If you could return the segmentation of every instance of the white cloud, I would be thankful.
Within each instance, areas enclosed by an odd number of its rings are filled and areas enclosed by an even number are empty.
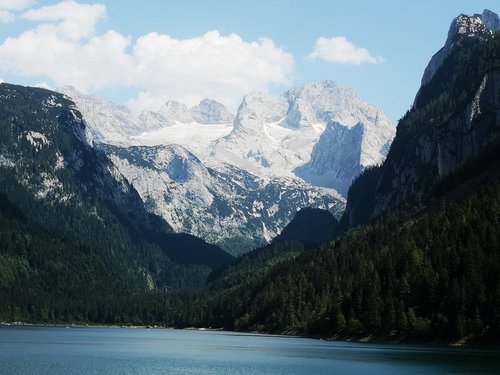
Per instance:
[[[0,79],[0,84],[5,82],[1,77]]]
[[[93,35],[95,31],[95,27],[98,21],[106,17],[106,9],[104,5],[98,4],[82,4],[69,0],[57,4],[36,9],[31,9],[21,15],[21,18],[31,21],[38,21],[45,22],[38,26],[38,33],[52,33],[56,34],[62,38],[66,38],[72,40],[79,40]]]
[[[286,84],[293,69],[293,59],[292,55],[275,46],[271,40],[265,38],[252,42],[245,42],[237,35],[222,36],[216,31],[210,31],[200,37],[184,40],[174,39],[166,35],[151,33],[139,38],[133,48],[134,71],[133,75],[137,85],[145,90],[131,105],[137,108],[145,105],[149,101],[154,106],[154,98],[167,97],[179,99],[190,105],[206,97],[211,97],[235,106],[244,94],[257,90],[265,90],[269,83]]]
[[[12,13],[8,11],[4,10],[0,10],[0,24],[9,23],[11,23],[15,21],[15,15]]]
[[[345,37],[340,36],[329,39],[323,37],[318,39],[315,44],[314,51],[308,55],[308,58],[313,61],[320,58],[328,62],[337,63],[352,64],[359,65],[363,63],[370,63],[374,64],[381,63],[385,61],[383,57],[371,55],[367,49],[356,46]]]
[[[21,10],[25,9],[29,7],[35,3],[35,0],[0,0],[0,9],[15,10]]]
[[[191,104],[205,97],[210,97],[235,107],[249,91],[265,91],[269,84],[287,84],[293,69],[293,56],[274,45],[273,41],[265,38],[250,42],[245,41],[235,34],[224,36],[213,30],[201,36],[189,39],[176,39],[170,36],[151,32],[135,40],[112,30],[96,35],[95,24],[106,16],[106,8],[100,5],[91,6],[70,1],[66,1],[55,5],[25,12],[21,17],[38,23],[34,27],[18,36],[6,39],[0,46],[0,71],[49,80],[56,86],[70,84],[85,92],[107,89],[129,88],[137,90],[138,96],[130,99],[129,104],[136,110],[145,109],[156,109],[168,99],[175,99]]]
[[[16,16],[15,12],[21,11],[28,8],[35,3],[35,0],[0,0],[0,24],[12,23],[16,20]]]

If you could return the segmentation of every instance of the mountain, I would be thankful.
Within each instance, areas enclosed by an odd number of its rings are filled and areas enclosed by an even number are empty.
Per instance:
[[[283,242],[279,251],[271,246],[248,254],[234,263],[215,272],[209,279],[210,294],[199,300],[211,307],[197,324],[247,331],[302,334],[339,339],[373,338],[394,341],[404,340],[498,343],[500,335],[500,255],[500,229],[498,225],[500,206],[500,80],[500,40],[498,33],[485,38],[481,35],[457,46],[418,93],[418,99],[411,109],[399,122],[396,136],[383,165],[369,168],[360,175],[349,190],[346,210],[335,240],[308,251],[292,243]],[[308,228],[307,224],[302,224],[295,231]],[[472,24],[476,17],[469,17]]]
[[[411,199],[429,194],[434,185],[459,169],[470,160],[478,157],[496,144],[500,138],[500,126],[497,121],[499,101],[498,94],[500,82],[500,71],[495,64],[498,55],[497,38],[483,23],[481,17],[476,15],[471,17],[462,15],[453,20],[447,45],[454,45],[452,41],[464,35],[466,39],[454,47],[432,76],[431,80],[420,88],[412,110],[407,113],[398,125],[397,134],[384,165],[378,168],[374,168],[357,179],[350,189],[344,222],[351,227],[379,216],[391,208],[396,207]]]
[[[81,114],[73,103],[60,94],[46,90],[3,84],[0,87],[0,110],[1,122],[0,153],[2,157],[0,187],[6,201],[15,206],[26,216],[27,222],[59,237],[80,240],[93,251],[114,258],[121,252],[125,258],[118,263],[136,257],[133,252],[142,253],[135,247],[146,246],[153,247],[151,257],[156,258],[158,268],[154,270],[140,263],[146,261],[140,258],[135,260],[156,286],[160,286],[166,282],[159,275],[167,270],[161,266],[162,261],[168,267],[174,261],[180,264],[198,264],[210,267],[217,267],[230,261],[231,257],[220,249],[191,236],[172,233],[170,225],[158,217],[147,212],[140,197],[111,161],[101,152],[88,143],[86,126]],[[114,242],[123,236],[122,244]]]
[[[231,123],[234,117],[224,105],[213,100],[205,99],[190,109],[185,104],[175,101],[168,101],[157,111],[144,111],[138,117],[126,107],[109,102],[104,102],[96,96],[83,94],[71,86],[64,86],[56,89],[56,91],[65,95],[73,100],[87,123],[89,140],[101,143],[120,145],[127,145],[135,142],[132,140],[145,133],[149,134],[179,124],[226,124]]]
[[[491,37],[496,31],[500,30],[500,20],[497,14],[486,9],[482,14],[476,14],[472,16],[461,14],[453,20],[450,26],[447,39],[445,45],[432,57],[425,70],[421,82],[421,86],[425,86],[432,78],[444,61],[451,53],[454,50],[469,41],[473,41],[479,39],[483,40]],[[417,92],[417,99],[419,95]]]
[[[381,163],[386,155],[396,129],[379,109],[362,101],[351,89],[339,86],[334,81],[322,81],[291,89],[278,98],[270,98],[260,93],[254,93],[246,96],[238,110],[233,131],[215,143],[211,155],[217,159],[234,161],[256,175],[264,177],[271,175],[286,176],[296,176],[313,185],[335,189],[344,196],[352,181],[361,171],[372,165]]]
[[[343,209],[342,199],[334,193],[326,193],[299,180],[283,177],[265,181],[232,165],[220,165],[216,168],[208,167],[196,156],[184,147],[178,145],[158,146],[131,146],[126,148],[102,144],[99,148],[107,154],[121,172],[134,186],[142,197],[148,210],[166,219],[177,232],[187,232],[201,236],[208,241],[222,246],[235,255],[260,246],[274,238],[289,221],[295,207],[306,207],[310,206],[323,207],[339,214]]]
[[[79,113],[80,112],[87,123],[86,132],[87,139],[91,144],[94,142],[105,142],[111,138],[118,143],[128,136],[137,135],[144,131],[144,126],[132,113],[126,106],[120,106],[110,102],[103,102],[98,97],[91,95],[84,95],[71,86],[66,86],[56,89],[56,91],[65,95],[77,104]],[[99,122],[99,127],[93,126],[92,125]]]
[[[176,231],[193,234],[222,247],[229,252],[236,255],[262,245],[276,237],[299,209],[309,206],[328,210],[339,218],[344,208],[344,197],[353,179],[366,168],[381,163],[384,159],[396,130],[380,110],[364,102],[354,92],[331,81],[323,81],[294,88],[275,98],[258,93],[247,94],[234,117],[221,103],[206,98],[190,109],[184,104],[169,100],[157,111],[145,111],[138,117],[119,106],[97,101],[95,97],[83,95],[70,88],[63,88],[59,90],[72,96],[85,117],[96,147],[108,154],[120,171],[137,190],[150,211],[166,219]]]
[[[305,208],[297,212],[293,219],[282,231],[275,239],[274,241],[298,241],[307,244],[319,245],[328,241],[331,240],[338,224],[338,220],[328,211],[319,209]]]
[[[174,122],[189,123],[193,122],[193,118],[190,111],[186,105],[182,103],[175,101],[168,101],[157,111],[166,118]]]
[[[226,124],[233,123],[234,119],[234,114],[230,113],[228,109],[222,104],[214,100],[209,99],[205,98],[197,105],[191,108],[190,112],[192,117],[195,122],[202,124]]]

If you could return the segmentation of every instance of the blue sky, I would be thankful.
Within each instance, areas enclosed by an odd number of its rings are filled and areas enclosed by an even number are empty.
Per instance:
[[[184,0],[180,1],[66,1],[0,0],[0,79],[10,82],[30,85],[45,84],[51,88],[64,84],[72,84],[82,91],[95,93],[106,99],[128,104],[134,109],[155,108],[167,99],[177,99],[192,104],[206,96],[215,98],[235,109],[244,94],[254,90],[278,94],[290,87],[307,82],[329,79],[351,87],[367,101],[380,107],[395,122],[409,109],[420,82],[422,73],[430,58],[444,43],[451,20],[460,13],[480,13],[486,8],[498,13],[500,9],[498,0],[471,1],[459,0],[425,0],[414,2],[390,0],[370,1],[299,0],[207,1]],[[351,47],[346,58],[317,51],[315,60],[311,57],[319,38],[323,38],[324,48]]]

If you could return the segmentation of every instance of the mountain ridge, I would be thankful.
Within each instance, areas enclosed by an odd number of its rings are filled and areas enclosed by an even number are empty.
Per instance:
[[[236,252],[231,247],[231,242],[245,251],[269,241],[290,221],[298,209],[309,206],[327,209],[338,217],[343,209],[344,199],[336,190],[345,195],[351,180],[369,165],[380,163],[384,158],[395,131],[389,121],[380,110],[366,103],[350,89],[338,85],[332,81],[322,81],[287,90],[281,97],[272,98],[260,93],[251,93],[244,98],[235,117],[233,126],[225,124],[204,124],[193,122],[192,114],[186,105],[173,101],[169,102],[158,112],[144,112],[141,118],[156,130],[142,133],[137,126],[141,120],[136,118],[124,124],[124,132],[117,135],[123,108],[105,104],[96,106],[94,99],[81,96],[76,100],[94,134],[94,143],[106,152],[113,152],[112,159],[131,183],[135,185],[147,207],[169,221],[177,231],[191,233],[217,244],[224,244],[226,250]],[[157,152],[155,147],[174,144],[181,146],[170,150],[179,152],[177,168],[200,172],[191,175],[190,182],[173,178],[169,171],[148,161],[146,146]],[[328,128],[350,129],[360,123],[364,130],[342,143]],[[204,117],[216,119],[226,115],[222,107],[209,99],[201,102],[207,110],[215,108],[215,113]],[[236,209],[238,218],[220,220],[217,216],[222,206]],[[240,182],[240,176],[266,192],[258,198],[253,189],[245,191],[247,182]],[[325,173],[318,171],[328,164],[335,165],[335,170]],[[287,196],[289,201],[286,205],[269,200]],[[120,111],[116,114],[102,115],[101,108]],[[172,193],[165,201],[161,189]],[[128,149],[135,155],[131,158],[125,155]],[[326,125],[336,119],[336,125]],[[186,210],[181,208],[180,204],[187,204]],[[141,153],[135,147],[143,147]],[[186,151],[194,156],[188,158]],[[100,129],[111,123],[107,129]],[[218,228],[218,235],[213,231]]]

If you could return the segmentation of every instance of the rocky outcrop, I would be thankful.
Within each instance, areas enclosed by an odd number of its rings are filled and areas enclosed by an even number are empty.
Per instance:
[[[487,30],[479,16],[461,16],[454,20],[453,30],[457,29],[471,37],[470,43],[457,46],[443,63],[441,72],[433,76],[427,85],[422,87],[418,104],[399,122],[397,134],[384,164],[363,174],[350,188],[346,210],[342,222],[343,229],[364,223],[419,196],[424,198],[432,194],[435,188],[460,172],[463,166],[485,157],[487,152],[500,144],[500,71],[498,67],[498,53],[499,41],[495,38],[483,38],[483,33],[475,34],[480,30]],[[490,17],[488,24],[492,22]]]
[[[195,122],[202,124],[226,124],[233,123],[235,116],[222,104],[214,100],[208,99],[203,99],[199,104],[195,106],[190,109],[191,115]]]
[[[183,123],[190,123],[194,121],[190,111],[186,105],[182,103],[172,100],[167,102],[157,111],[167,119],[173,121],[177,121]]]
[[[313,187],[297,179],[285,178],[276,178],[266,181],[232,165],[221,166],[217,169],[209,168],[193,154],[183,147],[175,145],[147,147],[139,146],[124,148],[105,145],[100,146],[108,154],[118,168],[139,192],[149,211],[168,219],[176,232],[186,232],[200,235],[209,242],[216,243],[235,255],[245,252],[268,242],[277,235],[285,225],[289,223],[296,211],[303,207],[319,207],[329,211],[339,217],[344,208],[344,200],[332,191]]]
[[[492,37],[494,33],[500,29],[500,20],[497,14],[486,9],[482,14],[476,14],[472,16],[461,14],[453,20],[450,26],[447,39],[445,44],[431,59],[424,72],[421,82],[421,86],[427,85],[438,69],[454,49],[462,44],[466,39],[486,39]]]
[[[264,177],[270,174],[286,176],[292,174],[313,185],[334,189],[344,195],[352,181],[366,167],[379,164],[384,160],[395,132],[395,129],[385,115],[377,108],[361,100],[355,92],[332,81],[321,81],[291,89],[278,98],[272,98],[260,93],[254,93],[245,97],[238,111],[233,132],[215,144],[213,155],[229,159],[242,161],[252,173]]]

